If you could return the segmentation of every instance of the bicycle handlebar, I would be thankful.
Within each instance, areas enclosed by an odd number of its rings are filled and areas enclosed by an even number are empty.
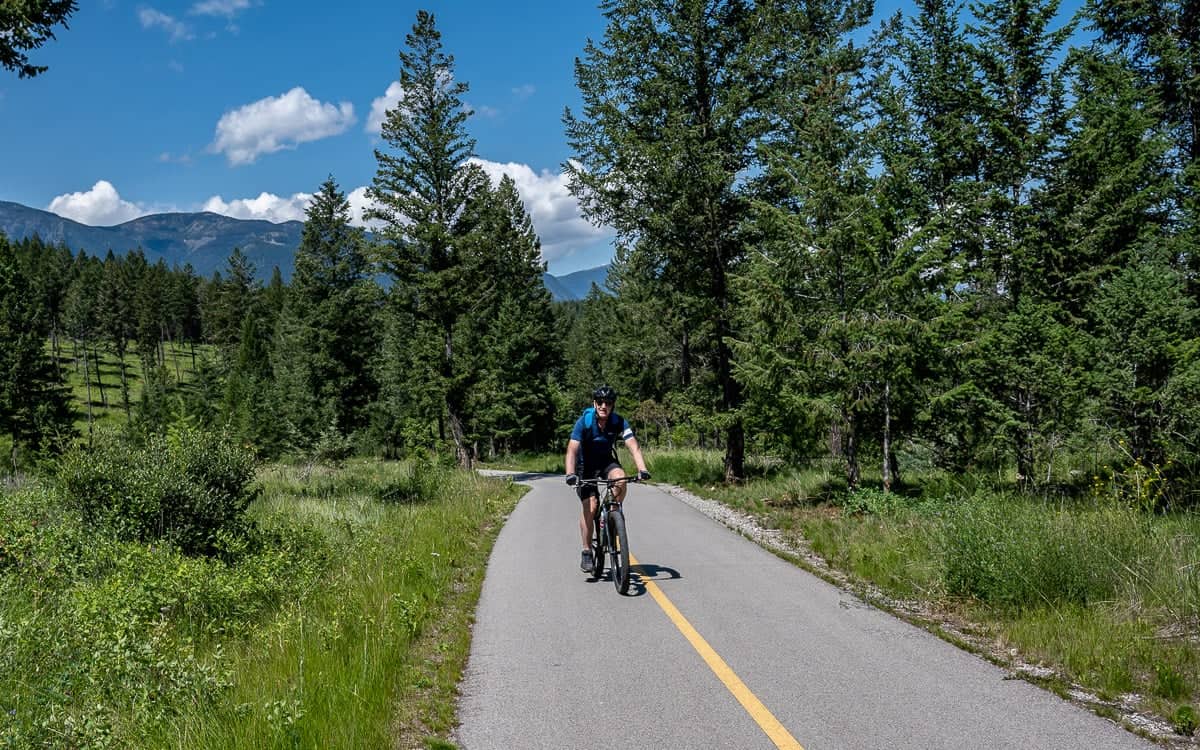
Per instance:
[[[612,486],[621,482],[641,482],[640,478],[635,474],[613,479],[601,478],[599,477],[587,479],[580,479],[577,485],[597,485],[604,484],[608,486]]]

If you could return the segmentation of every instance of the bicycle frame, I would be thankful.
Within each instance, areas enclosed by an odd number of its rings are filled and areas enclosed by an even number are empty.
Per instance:
[[[605,557],[611,558],[612,579],[619,593],[624,594],[628,591],[630,581],[628,544],[622,503],[617,501],[612,489],[617,483],[639,482],[636,475],[613,479],[599,478],[584,480],[580,484],[590,484],[597,487],[604,484],[604,490],[598,498],[596,511],[593,517],[593,533],[592,537],[593,565],[592,575],[597,580],[603,575]]]

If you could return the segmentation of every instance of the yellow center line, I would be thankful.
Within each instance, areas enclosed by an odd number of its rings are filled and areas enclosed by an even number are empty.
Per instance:
[[[719,655],[705,640],[653,581],[639,576],[646,589],[677,628],[691,644],[718,678],[733,695],[754,720],[780,750],[804,750],[799,743],[747,687]],[[639,565],[631,553],[630,558],[631,565]]]

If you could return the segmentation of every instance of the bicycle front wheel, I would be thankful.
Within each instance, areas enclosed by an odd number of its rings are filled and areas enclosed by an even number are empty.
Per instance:
[[[605,560],[605,547],[602,539],[603,535],[599,516],[594,519],[594,529],[592,545],[593,555],[593,567],[591,572],[592,578],[596,580],[600,579],[603,575]]]
[[[623,595],[627,593],[630,585],[630,555],[624,515],[620,510],[614,510],[608,514],[609,534],[609,544],[612,559],[611,564],[613,582],[619,593]]]

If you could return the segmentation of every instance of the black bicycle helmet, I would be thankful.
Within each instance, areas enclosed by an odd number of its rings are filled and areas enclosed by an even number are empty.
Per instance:
[[[605,402],[615,403],[617,395],[615,389],[607,385],[602,385],[593,392],[593,400],[596,402],[607,401]]]

